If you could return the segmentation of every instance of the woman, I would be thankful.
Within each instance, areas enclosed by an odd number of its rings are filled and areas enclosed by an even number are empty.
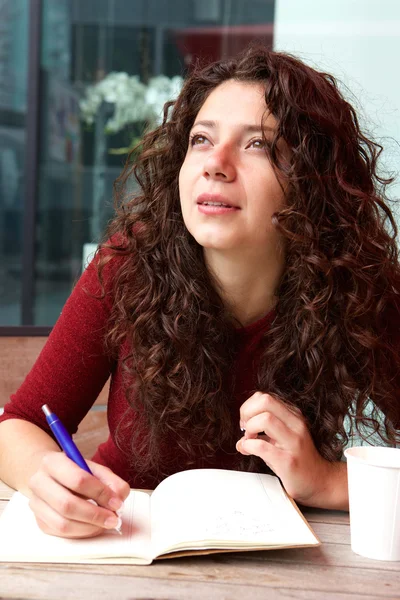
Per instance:
[[[46,532],[67,537],[89,536],[116,525],[116,512],[131,487],[152,487],[168,474],[188,468],[209,467],[274,471],[297,502],[312,506],[344,509],[348,506],[346,464],[340,461],[347,438],[344,419],[352,415],[361,433],[364,425],[380,432],[383,442],[395,445],[400,427],[399,345],[397,300],[400,286],[395,223],[384,198],[384,181],[377,176],[376,165],[380,148],[361,133],[354,110],[339,94],[333,78],[314,70],[290,56],[253,47],[236,59],[215,63],[190,75],[177,101],[166,107],[163,125],[144,137],[142,153],[134,166],[128,165],[116,185],[118,208],[107,239],[76,286],[37,363],[5,410],[0,427],[0,478],[27,494],[40,527]],[[73,433],[111,373],[112,377],[108,409],[111,438],[100,447],[90,465],[95,477],[87,474],[60,453],[47,428],[40,407],[47,402]],[[134,173],[142,193],[126,199],[126,184]],[[372,414],[364,416],[369,397],[374,401]],[[384,422],[380,425],[377,410],[382,410]]]

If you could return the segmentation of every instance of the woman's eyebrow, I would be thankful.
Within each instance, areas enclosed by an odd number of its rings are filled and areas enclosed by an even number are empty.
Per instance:
[[[261,133],[262,131],[267,132],[275,132],[275,128],[267,125],[263,127],[259,125],[243,124],[244,125],[238,124],[238,128],[242,129],[246,133]],[[217,122],[212,120],[201,120],[194,123],[192,129],[197,126],[207,127],[213,129],[217,128]]]

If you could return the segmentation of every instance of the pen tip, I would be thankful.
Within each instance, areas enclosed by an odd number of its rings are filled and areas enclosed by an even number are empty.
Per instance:
[[[48,416],[52,413],[51,412],[47,404],[44,404],[42,407],[42,409],[45,415]]]

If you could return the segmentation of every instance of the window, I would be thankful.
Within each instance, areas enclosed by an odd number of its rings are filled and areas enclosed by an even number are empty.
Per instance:
[[[9,326],[51,327],[57,318],[94,245],[98,242],[113,211],[113,182],[122,169],[127,149],[142,133],[144,109],[151,107],[154,119],[163,99],[179,88],[179,82],[199,56],[210,60],[235,54],[252,40],[259,38],[275,49],[288,51],[337,76],[348,87],[344,89],[363,116],[362,123],[368,132],[384,146],[382,168],[398,176],[400,161],[400,88],[397,59],[400,54],[400,3],[396,0],[382,0],[378,3],[361,0],[329,0],[317,3],[313,0],[121,0],[0,0],[0,335]],[[136,116],[125,119],[115,114],[115,104],[107,87],[113,77],[121,78],[120,85],[135,95]],[[399,197],[400,180],[388,190],[392,198]]]
[[[0,174],[2,168],[13,175],[0,180],[0,229],[2,233],[2,253],[0,325],[16,325],[53,326],[94,244],[98,242],[113,211],[113,182],[123,167],[127,148],[141,136],[145,111],[156,119],[163,101],[179,90],[181,80],[198,55],[212,60],[234,54],[254,38],[260,38],[271,46],[275,0],[136,0],[129,2],[122,0],[34,0],[0,1],[0,6],[6,5],[10,19],[0,20],[11,42],[8,68],[10,73],[18,73],[18,79],[9,90],[10,109],[0,123]],[[34,171],[34,196],[27,197],[23,192],[25,135],[24,122],[27,100],[26,88],[28,55],[36,52],[38,56],[37,70],[33,75],[37,81],[36,160],[25,167]],[[22,269],[22,216],[28,210],[33,211],[31,249],[25,249],[32,273]],[[134,96],[129,120],[115,114],[116,105],[112,101],[112,78],[119,78],[119,101],[125,93]],[[33,5],[40,11],[35,38],[32,34],[29,49],[20,42],[27,39],[28,20],[32,19]],[[29,309],[22,319],[21,297],[24,278],[30,278],[32,292],[29,296]],[[36,38],[39,48],[33,48]]]
[[[17,325],[21,324],[22,272],[22,249],[25,191],[25,162],[27,107],[28,30],[28,6],[26,0],[0,0],[0,7],[0,324]]]

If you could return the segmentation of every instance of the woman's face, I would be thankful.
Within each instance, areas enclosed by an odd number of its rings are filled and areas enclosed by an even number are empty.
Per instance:
[[[229,80],[213,90],[204,103],[197,116],[191,131],[187,153],[180,171],[179,185],[182,214],[186,227],[199,244],[204,247],[206,253],[212,251],[238,251],[250,254],[280,253],[281,239],[271,222],[271,215],[283,207],[284,194],[264,148],[261,132],[262,126],[267,139],[271,137],[276,126],[276,120],[266,109],[263,86]]]

